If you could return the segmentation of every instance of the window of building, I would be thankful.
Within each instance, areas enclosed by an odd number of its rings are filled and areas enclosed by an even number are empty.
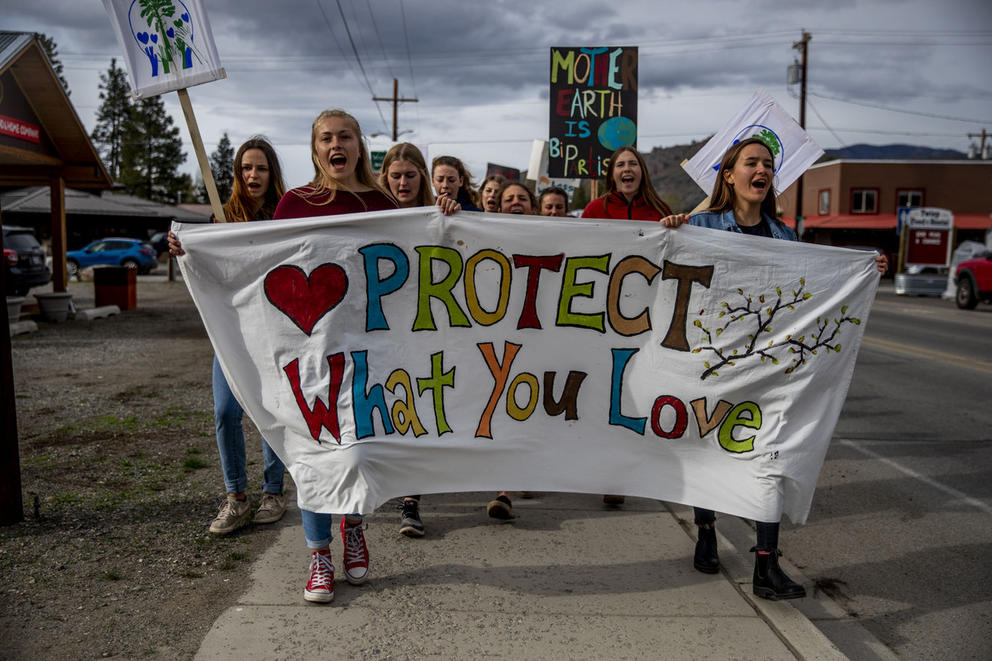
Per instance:
[[[878,197],[878,193],[877,189],[852,189],[851,214],[864,213],[878,213],[878,208],[877,201]]]
[[[818,215],[825,215],[829,214],[830,208],[830,189],[819,190],[818,201]]]
[[[905,189],[897,191],[897,207],[918,207],[923,206],[923,191],[918,189]]]

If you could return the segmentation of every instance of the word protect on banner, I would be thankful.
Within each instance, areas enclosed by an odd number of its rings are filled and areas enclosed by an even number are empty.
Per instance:
[[[784,511],[795,522],[805,521],[826,449],[843,403],[877,282],[872,255],[859,251],[773,240],[688,226],[672,229],[654,223],[460,213],[447,217],[432,207],[319,218],[219,225],[174,225],[186,252],[179,265],[233,393],[288,468],[297,486],[300,507],[323,512],[369,512],[390,498],[406,494],[507,489],[627,494],[690,504],[765,521],[776,521]]]

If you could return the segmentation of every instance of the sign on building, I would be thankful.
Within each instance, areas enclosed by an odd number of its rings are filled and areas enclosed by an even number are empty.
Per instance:
[[[908,234],[906,241],[906,254],[905,265],[916,266],[946,267],[950,262],[951,242],[950,236],[953,225],[953,214],[949,210],[930,207],[910,209],[906,216],[906,227]]]
[[[611,154],[620,147],[637,145],[637,73],[638,47],[551,47],[550,54],[549,174],[551,178],[570,178],[593,179],[605,176]]]

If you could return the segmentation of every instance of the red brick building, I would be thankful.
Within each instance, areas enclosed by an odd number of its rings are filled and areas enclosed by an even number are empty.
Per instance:
[[[817,164],[808,169],[803,178],[802,222],[800,229],[803,240],[830,245],[867,245],[880,247],[891,255],[898,251],[897,208],[905,206],[941,207],[950,210],[955,216],[955,245],[966,239],[983,241],[986,228],[992,227],[992,161],[959,160],[955,161],[913,160],[856,160],[840,159]],[[777,199],[786,221],[795,228],[796,183]]]

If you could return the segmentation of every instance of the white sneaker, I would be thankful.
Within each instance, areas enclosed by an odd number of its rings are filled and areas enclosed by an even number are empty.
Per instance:
[[[253,519],[254,524],[267,524],[279,521],[283,516],[287,510],[285,498],[282,494],[263,493],[260,505]]]
[[[210,533],[221,535],[226,535],[242,527],[247,524],[251,515],[249,500],[238,500],[232,493],[228,495],[217,516],[212,522],[209,528]]]

